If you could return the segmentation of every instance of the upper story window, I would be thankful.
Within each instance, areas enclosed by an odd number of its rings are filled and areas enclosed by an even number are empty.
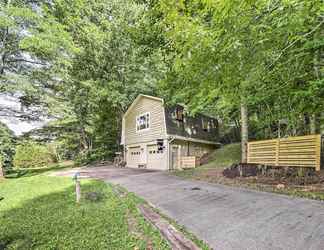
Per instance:
[[[141,131],[149,129],[150,125],[150,113],[146,113],[142,114],[136,117],[136,131]]]
[[[209,123],[209,127],[212,129],[216,129],[217,127],[217,125],[215,121],[213,120],[212,119]]]
[[[202,128],[204,131],[209,132],[210,130],[210,123],[207,121],[203,119],[202,120]]]
[[[183,121],[184,119],[184,113],[182,108],[176,107],[172,114],[172,118],[179,121]]]

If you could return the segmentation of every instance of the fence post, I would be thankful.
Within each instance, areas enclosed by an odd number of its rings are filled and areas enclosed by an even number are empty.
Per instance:
[[[316,165],[315,169],[316,171],[320,171],[321,163],[321,135],[319,134],[320,135],[316,135]]]
[[[250,157],[250,146],[248,141],[247,143],[247,157],[246,155],[247,163],[251,162],[250,161],[249,159]]]
[[[275,153],[276,157],[275,164],[277,166],[279,166],[279,157],[280,143],[280,138],[279,138],[277,139],[276,140],[276,155]]]

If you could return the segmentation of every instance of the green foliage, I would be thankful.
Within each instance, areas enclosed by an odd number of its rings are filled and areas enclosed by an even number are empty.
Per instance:
[[[71,58],[71,67],[67,70],[62,82],[56,93],[67,108],[60,115],[60,119],[55,123],[68,127],[58,140],[73,151],[73,158],[80,153],[80,158],[87,160],[111,158],[114,152],[120,150],[119,142],[121,126],[121,118],[126,109],[139,93],[155,94],[157,87],[157,83],[165,71],[161,52],[158,48],[150,47],[149,41],[153,40],[155,36],[148,33],[150,21],[146,14],[145,5],[131,1],[122,0],[106,1],[64,1],[54,1],[48,10],[56,21],[65,27],[69,32],[77,49]]]
[[[12,166],[12,163],[13,157],[15,153],[15,137],[12,132],[7,126],[0,122],[0,154],[1,162],[5,168],[8,168]]]
[[[57,22],[48,11],[46,5],[41,2],[22,0],[9,0],[0,2],[1,13],[0,22],[0,39],[1,37],[0,54],[1,61],[0,68],[0,92],[18,92],[23,95],[21,99],[23,103],[24,97],[29,97],[26,106],[33,104],[39,105],[44,99],[45,96],[50,96],[48,90],[56,87],[59,78],[62,78],[66,69],[69,65],[69,59],[72,53],[76,51],[69,33],[65,30],[64,26]],[[43,95],[43,100],[39,99],[40,95]]]
[[[49,177],[45,175],[39,175],[25,178],[7,180],[0,183],[0,196],[5,198],[0,203],[0,232],[0,246],[6,249],[49,249],[53,248],[64,249],[146,249],[148,238],[151,242],[154,249],[169,249],[168,245],[157,230],[152,227],[139,213],[137,209],[138,200],[131,194],[121,198],[114,193],[112,187],[103,182],[93,181],[82,181],[82,190],[84,194],[90,192],[97,192],[103,195],[103,199],[98,202],[92,202],[82,198],[80,206],[75,204],[75,189],[71,178]],[[133,222],[132,226],[128,226],[129,221]]]
[[[83,153],[79,153],[74,159],[75,164],[78,165],[84,165],[92,162],[109,159],[112,159],[115,154],[114,154],[115,152],[110,150],[109,148],[105,149],[106,148],[99,148]]]
[[[16,147],[16,152],[14,158],[13,163],[16,168],[33,168],[44,167],[49,166],[47,165],[54,162],[57,160],[55,156],[48,146],[39,144],[32,142],[23,142]]]
[[[180,1],[174,0],[140,1],[115,0],[111,1],[61,0],[33,2],[22,0],[1,1],[0,34],[3,41],[0,48],[0,57],[4,59],[0,67],[1,91],[17,91],[23,94],[20,99],[25,107],[42,106],[41,112],[56,118],[41,132],[50,141],[55,140],[55,153],[59,159],[76,158],[81,162],[112,158],[114,151],[120,151],[121,116],[139,93],[159,95],[171,103],[184,103],[190,113],[202,112],[219,117],[223,123],[223,142],[238,141],[240,124],[239,105],[243,104],[248,106],[251,127],[250,135],[255,139],[277,137],[280,129],[281,136],[313,133],[310,123],[312,117],[319,118],[324,107],[323,58],[323,6],[321,1],[293,0],[268,1],[264,0],[246,1],[231,0],[227,1]],[[40,112],[32,112],[35,119],[40,117]]]
[[[167,78],[162,84],[165,92],[177,102],[187,103],[191,112],[205,111],[219,115],[224,121],[238,119],[238,112],[240,103],[246,103],[249,107],[251,119],[255,120],[262,137],[276,137],[278,120],[287,119],[286,135],[309,133],[309,124],[303,121],[303,115],[307,116],[316,115],[323,110],[323,69],[321,61],[318,55],[323,52],[323,19],[321,13],[323,6],[321,1],[298,1],[294,0],[284,1],[239,1],[235,0],[227,1],[169,1],[159,0],[159,8],[162,14],[167,37],[174,48],[171,54],[174,58],[174,62],[168,73]]]

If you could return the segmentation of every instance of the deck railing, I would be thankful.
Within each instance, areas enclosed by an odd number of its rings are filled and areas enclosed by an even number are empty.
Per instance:
[[[279,139],[266,140],[250,142],[248,144],[248,154],[247,152],[248,163],[253,163],[274,166],[286,166],[309,167],[313,167],[319,172],[321,165],[321,135],[310,135],[306,136],[291,137]]]
[[[183,169],[194,168],[200,165],[199,157],[195,156],[185,156],[181,157],[181,168]]]

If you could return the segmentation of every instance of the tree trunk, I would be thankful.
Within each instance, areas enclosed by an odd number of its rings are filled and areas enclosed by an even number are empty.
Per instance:
[[[4,177],[4,173],[3,168],[0,162],[0,179],[3,179]]]
[[[318,119],[316,114],[313,114],[310,118],[310,134],[315,134],[319,133],[319,124]]]
[[[248,134],[248,108],[246,104],[247,103],[242,102],[241,105],[241,151],[242,149],[241,162],[243,163],[247,163],[247,152]]]
[[[83,151],[87,152],[89,148],[87,137],[85,129],[83,125],[83,122],[80,126],[80,139],[81,151]]]

